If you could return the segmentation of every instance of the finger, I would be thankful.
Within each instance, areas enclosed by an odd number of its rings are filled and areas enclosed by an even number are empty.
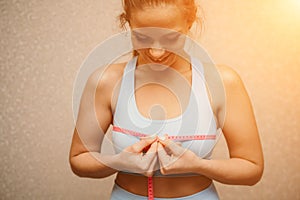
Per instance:
[[[160,145],[159,146],[160,150],[162,148],[164,148],[164,146],[166,146],[168,142],[167,135],[166,134],[163,136],[158,137],[158,141]]]
[[[166,135],[162,137],[158,137],[158,141],[164,146],[166,146],[172,141],[166,137],[168,136]]]
[[[150,145],[149,149],[146,154],[143,155],[141,160],[145,170],[143,174],[149,177],[153,175],[155,170],[156,170],[157,162],[158,158],[157,157],[157,142],[154,142]]]
[[[172,140],[168,139],[168,134],[163,135],[165,136],[158,137],[158,141],[162,144],[164,145],[162,146],[167,146],[171,141]]]
[[[148,177],[152,177],[154,173],[155,172],[149,172],[151,171],[143,173],[144,176]]]
[[[151,144],[146,147],[143,149],[143,153],[145,153],[149,152],[149,150],[154,143],[156,143],[157,139],[156,135],[155,138],[143,138],[143,140],[146,140],[150,142]],[[154,145],[151,150],[151,152],[156,152],[156,146]]]
[[[163,174],[168,174],[168,168],[172,162],[172,157],[166,153],[165,149],[161,143],[158,143],[158,156],[160,167],[160,172]]]
[[[159,140],[159,142],[163,145],[165,149],[168,154],[172,154],[176,156],[177,156],[181,155],[184,151],[184,147],[183,149],[182,146],[168,139],[164,140]]]
[[[149,136],[140,137],[140,139],[151,139],[149,140],[153,139],[156,139],[157,135],[158,134],[153,134]]]
[[[159,170],[160,168],[159,159],[158,161],[158,156],[155,157],[155,162],[152,163],[154,163],[153,167],[153,171]]]
[[[169,159],[170,156],[168,155],[161,143],[158,143],[157,152],[160,164],[162,165],[160,166],[164,166]]]
[[[156,166],[159,166],[158,161],[157,155],[155,158],[154,156],[154,158],[150,164],[147,171],[145,172],[144,173],[145,176],[149,177],[153,176],[154,172],[158,169],[160,168]]]
[[[157,156],[157,144],[159,143],[155,142],[154,143],[153,142],[149,148],[149,149],[145,154],[144,152],[143,158],[151,161],[152,163]],[[156,163],[156,160],[155,161]]]
[[[181,147],[182,147],[182,143],[180,142],[175,142],[175,144],[176,144]]]
[[[144,175],[148,176],[149,177],[153,175],[155,171],[159,169],[158,159],[156,155],[151,162],[147,171]]]
[[[150,147],[148,151],[146,152],[149,153],[147,152],[152,153],[157,152],[158,142],[153,142]]]
[[[155,141],[157,139],[149,139],[145,140],[141,140],[138,142],[134,144],[129,147],[129,151],[137,153],[143,152],[143,149],[147,147]]]

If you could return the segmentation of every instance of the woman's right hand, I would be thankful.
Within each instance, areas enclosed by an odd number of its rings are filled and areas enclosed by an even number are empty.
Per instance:
[[[115,156],[114,168],[120,171],[124,171],[143,174],[144,175],[149,177],[152,176],[154,171],[158,169],[157,162],[157,137],[153,138],[142,139],[138,142],[126,148],[121,152]]]

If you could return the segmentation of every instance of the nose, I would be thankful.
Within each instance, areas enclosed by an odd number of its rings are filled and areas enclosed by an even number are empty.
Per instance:
[[[149,52],[151,55],[152,56],[155,58],[159,58],[164,55],[165,51],[164,49],[158,48],[151,48],[150,47]]]

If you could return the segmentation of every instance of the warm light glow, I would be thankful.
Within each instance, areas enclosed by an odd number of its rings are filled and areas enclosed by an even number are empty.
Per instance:
[[[299,9],[300,7],[300,1],[298,0],[294,0],[293,3],[297,6],[298,6]]]
[[[300,0],[285,0],[287,1],[282,1],[282,4],[287,4],[284,6],[286,13],[287,11],[290,15],[299,19],[300,17]]]
[[[279,1],[269,1],[265,4],[265,8],[268,12],[268,14],[267,14],[270,18],[270,20],[274,21],[274,25],[278,26],[282,28],[290,28],[291,26],[295,28],[296,27],[300,27],[300,0],[281,0]]]

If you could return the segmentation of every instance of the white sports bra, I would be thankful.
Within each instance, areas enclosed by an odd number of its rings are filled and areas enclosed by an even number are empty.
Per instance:
[[[139,141],[139,137],[123,133],[117,129],[119,128],[136,132],[142,133],[149,136],[155,134],[162,136],[167,133],[170,136],[181,136],[185,137],[193,135],[204,135],[217,136],[217,127],[213,112],[209,100],[205,83],[204,70],[201,62],[191,57],[192,75],[192,82],[189,103],[184,112],[179,116],[174,118],[163,120],[154,120],[144,117],[138,110],[135,99],[135,72],[137,61],[137,57],[133,57],[127,64],[124,70],[119,94],[114,114],[113,125],[115,127],[119,127],[112,130],[112,140],[116,153],[120,152],[125,148]],[[201,158],[209,159],[216,142],[216,136],[215,139],[191,140],[186,140],[182,142],[182,146],[192,151]]]

